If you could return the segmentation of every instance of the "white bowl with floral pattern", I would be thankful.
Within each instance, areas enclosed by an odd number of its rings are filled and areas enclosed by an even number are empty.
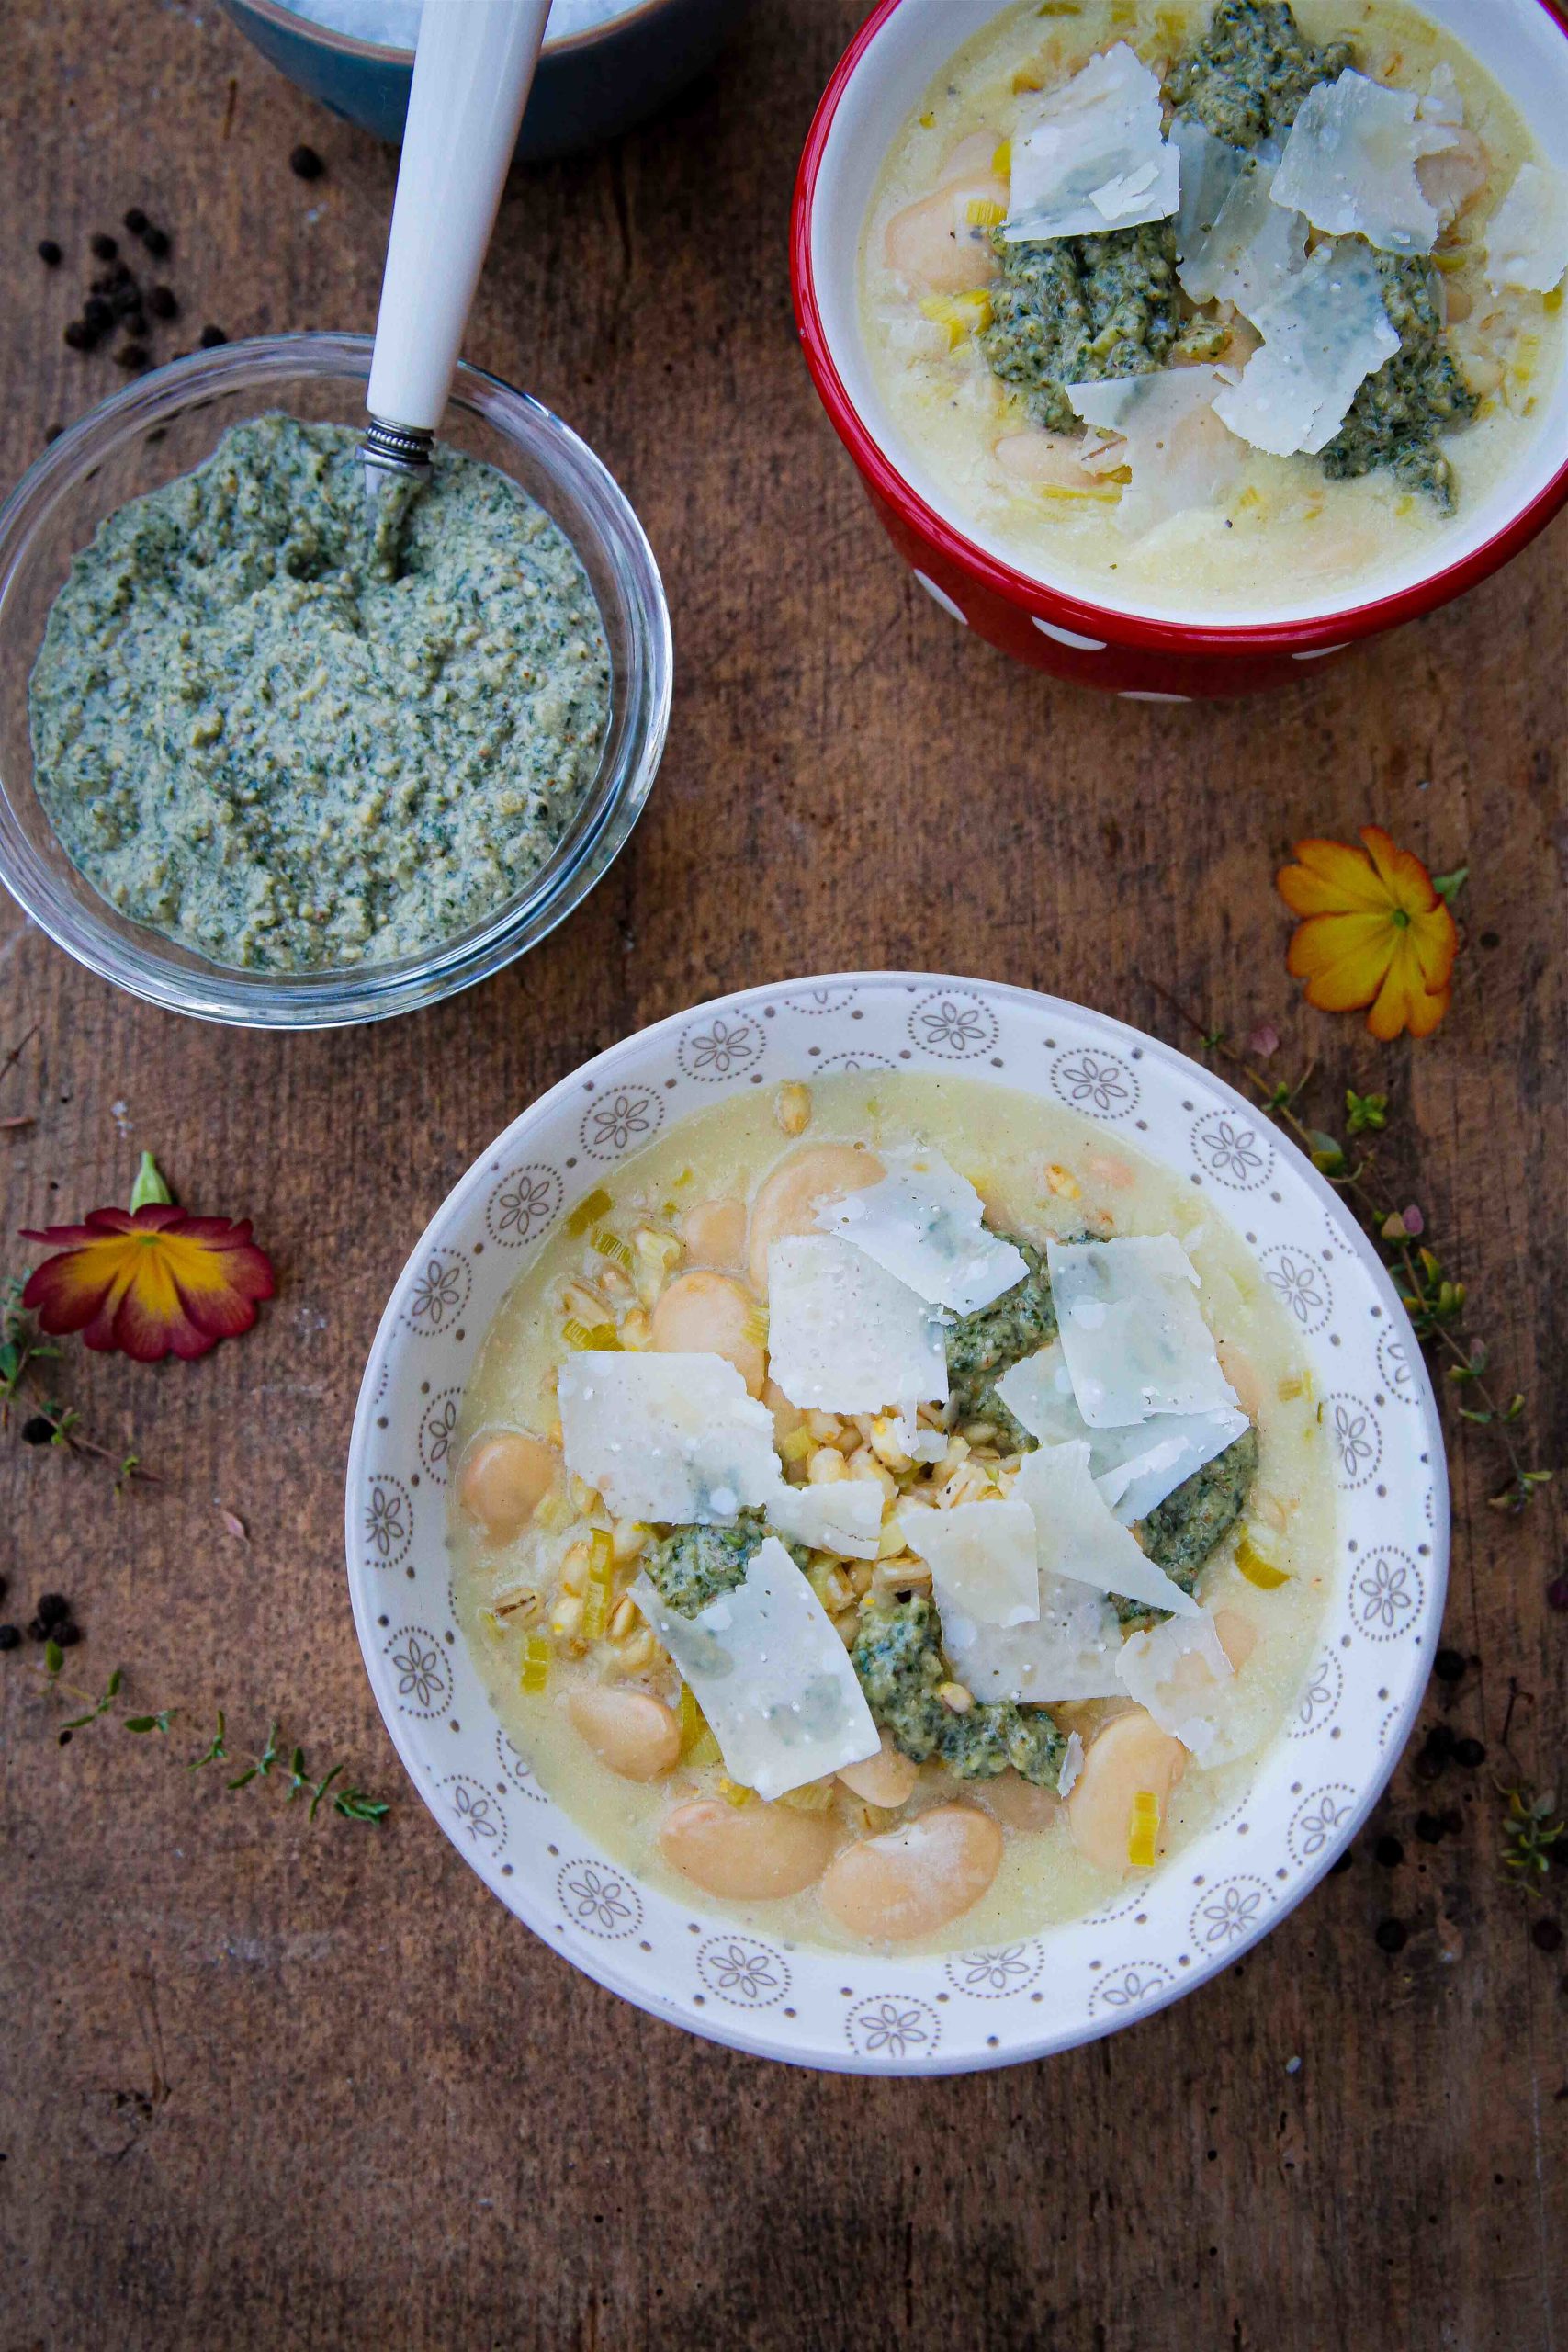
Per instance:
[[[456,1185],[405,1266],[376,1335],[355,1418],[345,1496],[348,1574],[357,1633],[378,1705],[415,1788],[466,1860],[503,1903],[566,1959],[656,2017],[755,2053],[834,2070],[939,2075],[1042,2056],[1109,2032],[1192,1990],[1258,1940],[1325,1873],[1380,1795],[1413,1724],[1438,1641],[1447,1576],[1448,1496],[1441,1433],[1427,1376],[1404,1312],[1375,1253],[1324,1181],[1273,1125],[1219,1080],[1168,1046],[1100,1014],[1016,987],[923,975],[872,973],[794,981],[730,995],[645,1029],[570,1076],[521,1115]],[[1291,1311],[1335,1442],[1334,1580],[1320,1646],[1295,1708],[1241,1803],[1156,1873],[1090,1916],[1005,1947],[960,1953],[853,1956],[742,1931],[699,1897],[679,1902],[610,1859],[543,1790],[501,1725],[456,1625],[444,1533],[450,1446],[462,1391],[491,1319],[534,1250],[604,1174],[671,1122],[730,1091],[863,1068],[952,1071],[1063,1103],[1121,1132],[1212,1200],[1245,1237]]]

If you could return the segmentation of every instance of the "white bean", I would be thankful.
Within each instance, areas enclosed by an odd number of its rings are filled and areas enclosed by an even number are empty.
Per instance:
[[[680,1275],[662,1294],[651,1313],[650,1346],[658,1351],[711,1353],[722,1356],[736,1366],[752,1396],[761,1396],[766,1362],[758,1305],[739,1283],[720,1272],[700,1269]]]
[[[1260,1638],[1258,1627],[1245,1615],[1235,1610],[1221,1609],[1214,1612],[1214,1629],[1221,1646],[1229,1661],[1234,1673],[1238,1673],[1253,1653]]]
[[[659,1831],[659,1848],[670,1865],[712,1895],[729,1900],[772,1899],[797,1893],[818,1881],[827,1864],[836,1835],[831,1818],[783,1806],[760,1804],[735,1808],[723,1799],[700,1799],[676,1805],[665,1817]]]
[[[825,1911],[849,1934],[871,1942],[905,1942],[933,1936],[974,1906],[991,1887],[1003,1856],[1003,1831],[989,1815],[965,1804],[933,1807],[902,1828],[849,1845],[837,1855],[823,1878],[819,1895]]]
[[[716,1198],[694,1205],[682,1219],[682,1233],[689,1255],[699,1264],[727,1269],[739,1267],[744,1255],[748,1216],[743,1202],[734,1198]]]
[[[840,1768],[838,1778],[857,1796],[869,1804],[890,1809],[902,1805],[913,1792],[919,1778],[919,1767],[897,1748],[888,1731],[885,1727],[880,1734],[881,1746],[878,1754],[863,1761]]]
[[[998,265],[984,228],[972,225],[968,216],[972,203],[999,203],[1005,210],[1009,200],[1008,184],[987,172],[950,182],[899,211],[887,223],[885,250],[889,266],[912,284],[932,292],[956,293],[985,285],[998,274]]]
[[[1032,428],[1005,433],[995,444],[994,454],[1003,469],[1015,479],[1035,487],[1085,487],[1086,474],[1079,461],[1081,441]]]
[[[1057,1818],[1062,1803],[1052,1789],[1033,1784],[1010,1769],[983,1786],[982,1798],[988,1810],[1004,1826],[1025,1834],[1047,1829]]]
[[[1107,1722],[1089,1745],[1082,1769],[1066,1804],[1075,1844],[1096,1867],[1121,1874],[1130,1867],[1128,1850],[1134,1797],[1141,1791],[1152,1792],[1159,1804],[1162,1826],[1169,1792],[1185,1770],[1188,1753],[1182,1743],[1162,1731],[1145,1709],[1135,1708]]]
[[[748,1264],[751,1285],[761,1297],[767,1295],[768,1251],[773,1242],[784,1238],[816,1231],[815,1213],[818,1205],[879,1182],[886,1170],[876,1156],[859,1147],[833,1144],[809,1148],[775,1166],[760,1187],[750,1211]]]
[[[568,1712],[574,1727],[607,1767],[620,1776],[637,1781],[652,1781],[672,1770],[681,1753],[680,1720],[668,1706],[648,1695],[628,1690],[590,1687],[573,1691],[568,1701]]]
[[[458,1475],[458,1494],[462,1509],[479,1523],[493,1544],[509,1544],[522,1532],[555,1480],[558,1459],[540,1439],[516,1430],[492,1430],[479,1434],[466,1450]]]

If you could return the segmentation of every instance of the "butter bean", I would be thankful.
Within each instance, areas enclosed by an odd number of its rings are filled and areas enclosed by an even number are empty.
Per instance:
[[[1235,1610],[1221,1609],[1214,1612],[1215,1634],[1234,1672],[1238,1672],[1254,1652],[1260,1637],[1258,1627],[1247,1617]]]
[[[972,203],[998,203],[1005,209],[1010,199],[1007,184],[985,171],[950,183],[899,210],[886,224],[885,250],[888,266],[915,286],[933,292],[956,293],[985,285],[998,274],[998,265],[984,230],[971,224],[967,216]]]
[[[746,1245],[747,1216],[744,1203],[735,1198],[719,1198],[694,1204],[682,1220],[682,1235],[690,1257],[699,1264],[727,1269],[739,1266]]]
[[[984,1785],[983,1799],[991,1814],[1005,1826],[1024,1834],[1046,1830],[1058,1816],[1062,1803],[1052,1790],[1033,1784],[1010,1769]]]
[[[1081,1852],[1099,1868],[1121,1874],[1129,1869],[1128,1846],[1134,1796],[1141,1791],[1152,1792],[1160,1805],[1162,1827],[1169,1792],[1185,1770],[1188,1752],[1179,1741],[1163,1732],[1145,1710],[1137,1707],[1107,1722],[1089,1745],[1081,1772],[1066,1803],[1071,1833]]]
[[[679,1276],[660,1295],[650,1317],[650,1345],[656,1351],[716,1353],[736,1365],[752,1396],[761,1396],[765,1374],[765,1351],[760,1335],[761,1317],[755,1301],[740,1284],[727,1275],[700,1268]]]
[[[870,1804],[890,1809],[902,1805],[914,1792],[919,1777],[919,1767],[897,1748],[888,1731],[885,1727],[880,1734],[881,1745],[878,1755],[840,1769],[838,1778],[852,1792]]]
[[[532,1434],[512,1430],[483,1431],[467,1449],[458,1475],[458,1492],[461,1508],[482,1527],[492,1544],[507,1544],[519,1535],[555,1481],[558,1463],[551,1449]]]
[[[660,1849],[670,1865],[712,1895],[729,1900],[773,1899],[801,1892],[820,1877],[833,1848],[835,1830],[831,1818],[780,1805],[756,1804],[734,1808],[722,1799],[701,1799],[677,1805],[665,1816],[659,1832]]]
[[[819,1896],[825,1910],[846,1932],[869,1942],[908,1942],[933,1936],[973,1907],[991,1887],[1003,1856],[1003,1831],[989,1815],[965,1804],[933,1807],[902,1828],[852,1844],[838,1854],[823,1877]]]
[[[580,1735],[611,1770],[634,1781],[652,1781],[673,1769],[681,1752],[681,1729],[678,1717],[667,1705],[644,1693],[604,1688],[584,1688],[570,1693],[567,1713]]]
[[[760,1297],[767,1295],[768,1251],[774,1240],[816,1230],[815,1213],[819,1204],[876,1183],[885,1173],[883,1164],[872,1152],[848,1145],[830,1143],[803,1150],[774,1168],[759,1189],[750,1212],[747,1263],[752,1286]]]

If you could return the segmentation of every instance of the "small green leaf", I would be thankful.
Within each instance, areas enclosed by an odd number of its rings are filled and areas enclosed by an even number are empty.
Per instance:
[[[133,1215],[147,1204],[171,1204],[173,1196],[151,1152],[143,1149],[130,1200],[130,1209]]]
[[[1348,1127],[1351,1134],[1383,1131],[1387,1123],[1388,1098],[1386,1094],[1375,1093],[1359,1094],[1355,1090],[1347,1090],[1346,1100]]]
[[[1346,1165],[1346,1156],[1343,1147],[1330,1135],[1316,1129],[1309,1129],[1307,1133],[1314,1165],[1325,1175],[1332,1175],[1342,1171]]]
[[[62,1670],[64,1661],[63,1650],[58,1642],[51,1638],[45,1644],[45,1666],[47,1673],[51,1679],[57,1678]]]
[[[1432,887],[1442,900],[1451,908],[1469,876],[1470,869],[1467,865],[1448,874],[1432,877]]]

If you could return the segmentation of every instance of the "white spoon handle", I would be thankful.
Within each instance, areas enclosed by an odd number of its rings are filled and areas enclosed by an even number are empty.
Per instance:
[[[423,434],[434,432],[441,418],[545,31],[550,0],[426,0],[418,41],[367,395],[371,416]]]

